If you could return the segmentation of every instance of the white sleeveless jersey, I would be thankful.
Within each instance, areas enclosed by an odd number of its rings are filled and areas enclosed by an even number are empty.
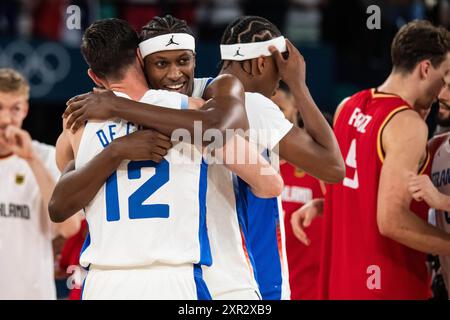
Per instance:
[[[107,181],[85,209],[90,234],[80,258],[80,264],[86,268],[90,265],[111,268],[130,268],[155,265],[177,265],[189,263],[211,264],[211,260],[206,228],[206,209],[205,204],[207,176],[207,167],[202,160],[201,153],[190,144],[177,142],[159,164],[149,161],[123,161],[118,169]],[[100,122],[88,122],[84,130],[76,160],[76,167],[81,167],[94,157],[114,139],[123,136],[136,130],[136,126],[120,119],[114,121]],[[166,91],[149,90],[140,101],[146,103],[174,108],[187,108],[187,97]],[[120,93],[115,94],[130,98]]]
[[[273,275],[265,271],[265,266],[260,264],[260,272],[256,270],[260,259],[254,253],[253,247],[258,246],[257,241],[252,241],[248,228],[248,218],[245,213],[246,205],[242,197],[247,197],[238,186],[243,183],[225,167],[221,165],[210,165],[208,172],[208,190],[207,195],[208,217],[207,224],[213,262],[212,266],[204,269],[204,278],[213,297],[227,292],[257,288],[262,289],[260,281],[254,282],[260,273],[267,273],[266,279],[270,279]],[[278,107],[270,100],[259,94],[245,92],[245,99],[246,110],[250,126],[257,134],[254,138],[261,150],[267,149],[271,151],[292,127],[292,123],[288,122]],[[282,255],[275,258],[281,268],[280,273],[274,277],[280,277],[279,298],[289,299],[290,295],[284,237],[284,226],[280,198],[275,198],[276,206],[271,206],[277,211],[282,239],[281,241]],[[213,78],[195,79],[193,97],[202,97],[204,90]],[[277,234],[273,234],[275,241],[271,241],[269,246],[278,252]],[[270,157],[276,167],[279,168],[278,156],[274,153],[270,153]],[[265,216],[271,221],[274,216],[270,213]],[[257,235],[263,238],[265,234]],[[273,255],[268,257],[273,260]]]
[[[442,193],[450,196],[450,145],[449,138],[447,138],[438,149],[433,159],[431,175],[433,183],[438,189]],[[450,213],[446,211],[435,210],[436,226],[450,234]],[[442,272],[447,288],[450,288],[450,256],[439,256]],[[450,297],[450,291],[449,293],[449,299]]]
[[[44,205],[40,190],[34,175],[27,162],[15,155],[0,159],[0,174],[1,178],[0,189],[0,258],[1,262],[0,269],[0,300],[9,299],[56,299],[56,294],[54,280],[54,264],[52,244],[53,235],[51,222],[47,211]],[[56,182],[59,178],[60,174],[55,161],[55,147],[33,141],[33,148]]]

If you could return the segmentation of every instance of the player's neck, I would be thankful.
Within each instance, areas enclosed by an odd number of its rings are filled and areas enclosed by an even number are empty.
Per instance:
[[[384,93],[394,94],[401,97],[404,100],[413,108],[415,104],[418,99],[417,95],[417,91],[415,87],[411,85],[411,81],[406,77],[400,74],[396,73],[391,73],[384,83],[377,88],[380,91]]]
[[[119,92],[127,94],[130,98],[137,101],[141,99],[144,94],[148,91],[148,87],[145,78],[136,72],[130,71],[126,72],[124,78],[117,82],[112,82],[108,85],[110,90]]]

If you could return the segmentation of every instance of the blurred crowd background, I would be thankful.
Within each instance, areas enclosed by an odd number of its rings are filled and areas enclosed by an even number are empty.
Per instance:
[[[363,88],[379,84],[390,70],[389,48],[392,37],[402,24],[415,19],[428,19],[438,24],[450,27],[450,0],[391,0],[381,1],[371,0],[167,0],[163,1],[153,0],[76,0],[2,0],[0,4],[0,66],[10,66],[20,71],[31,81],[31,94],[32,110],[25,127],[30,130],[34,138],[53,144],[60,129],[57,125],[48,126],[49,121],[57,121],[65,102],[69,97],[91,89],[92,85],[86,74],[86,66],[79,51],[79,45],[84,29],[95,20],[108,17],[118,17],[128,21],[138,30],[155,15],[171,14],[186,20],[197,36],[197,64],[196,75],[201,76],[212,76],[216,73],[219,60],[219,44],[222,32],[229,22],[240,15],[260,15],[274,22],[289,39],[295,43],[305,57],[307,64],[308,85],[316,101],[324,110],[332,112],[342,97]],[[367,7],[374,4],[381,8],[381,29],[371,31],[366,27]],[[66,10],[71,4],[81,8],[81,29],[72,30],[67,29],[66,22],[71,13]]]

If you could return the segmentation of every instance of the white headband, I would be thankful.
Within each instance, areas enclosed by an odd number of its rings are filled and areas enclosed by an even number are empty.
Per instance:
[[[281,36],[264,42],[241,43],[226,45],[220,45],[221,55],[221,60],[228,60],[241,61],[245,60],[252,59],[262,56],[271,56],[269,49],[268,51],[269,46],[275,46],[281,54],[286,51],[286,42],[285,37]]]
[[[148,55],[153,53],[162,51],[181,50],[192,50],[195,54],[195,41],[194,37],[188,34],[184,33],[171,33],[154,37],[146,40],[140,43],[139,46],[142,57],[144,58]]]

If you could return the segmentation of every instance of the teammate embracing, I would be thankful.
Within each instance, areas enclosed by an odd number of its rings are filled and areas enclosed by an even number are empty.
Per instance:
[[[238,47],[237,41],[246,41],[244,46],[255,46],[257,50],[240,61],[227,61],[218,78],[194,79],[194,56],[192,51],[162,48],[154,52],[155,39],[180,35],[191,33],[183,21],[167,16],[163,18],[155,17],[141,32],[141,52],[144,56],[144,62],[147,78],[152,86],[161,89],[170,89],[208,99],[208,94],[220,86],[221,78],[229,76],[237,77],[245,86],[245,105],[250,128],[259,133],[256,139],[267,155],[280,143],[281,156],[324,180],[330,182],[338,181],[343,175],[343,163],[331,130],[310,96],[304,81],[304,61],[296,49],[288,41],[289,59],[285,61],[278,52],[274,61],[268,48],[272,43],[281,51],[286,51],[286,42],[276,27],[265,19],[258,17],[241,17],[231,24],[223,34],[229,45]],[[207,220],[214,264],[209,268],[204,268],[206,281],[215,298],[232,299],[257,299],[252,272],[257,273],[259,289],[265,299],[289,298],[289,294],[283,240],[279,239],[283,232],[282,217],[279,213],[280,204],[277,198],[263,200],[251,193],[244,183],[219,166],[210,166],[209,171],[209,191],[206,199],[211,213]],[[86,119],[99,119],[111,114],[148,126],[157,119],[151,112],[130,104],[125,108],[120,108],[120,115],[112,106],[123,102],[107,93],[85,95],[75,99],[66,112],[74,114],[69,124],[76,127]],[[294,128],[278,108],[269,98],[276,89],[280,77],[286,80],[295,92],[295,102],[307,123],[305,130]],[[234,51],[227,56],[223,56],[223,60],[234,60]],[[274,153],[275,165],[279,161]],[[233,188],[233,178],[235,186],[241,188]],[[285,289],[282,295],[282,284]]]
[[[209,298],[209,292],[202,278],[201,265],[211,265],[211,259],[206,224],[207,165],[202,156],[202,147],[183,140],[171,149],[170,139],[163,135],[146,130],[136,132],[139,121],[132,123],[112,116],[100,122],[89,122],[74,133],[66,130],[61,138],[60,155],[64,158],[73,151],[76,170],[72,165],[58,183],[49,206],[51,217],[56,221],[62,221],[84,206],[89,227],[89,237],[80,259],[81,264],[89,269],[83,292],[83,298],[88,299],[205,299]],[[139,107],[155,111],[160,120],[147,126],[155,128],[168,136],[180,126],[194,133],[194,120],[204,120],[208,124],[220,127],[221,122],[214,121],[219,115],[224,117],[224,125],[232,128],[237,125],[245,128],[247,122],[240,96],[243,92],[239,82],[229,77],[223,77],[225,85],[203,106],[204,110],[172,110],[187,108],[187,97],[173,92],[148,90],[142,68],[140,55],[137,51],[138,37],[126,22],[115,19],[107,19],[96,22],[87,29],[83,38],[82,48],[83,54],[90,67],[88,73],[96,84],[111,90],[124,101],[141,100]],[[244,150],[255,154],[256,163],[240,163],[224,161],[227,167],[252,185],[253,190],[262,196],[272,196],[281,192],[282,181],[280,177],[256,151],[244,140]],[[224,154],[233,156],[233,143],[240,140],[237,136],[227,140],[224,146]],[[185,38],[176,40],[184,46],[193,46],[193,41]],[[263,167],[269,175],[263,176],[260,172]],[[223,94],[226,90],[232,91],[229,95]],[[150,104],[162,105],[168,108],[158,107]],[[107,154],[114,156],[108,159]]]

